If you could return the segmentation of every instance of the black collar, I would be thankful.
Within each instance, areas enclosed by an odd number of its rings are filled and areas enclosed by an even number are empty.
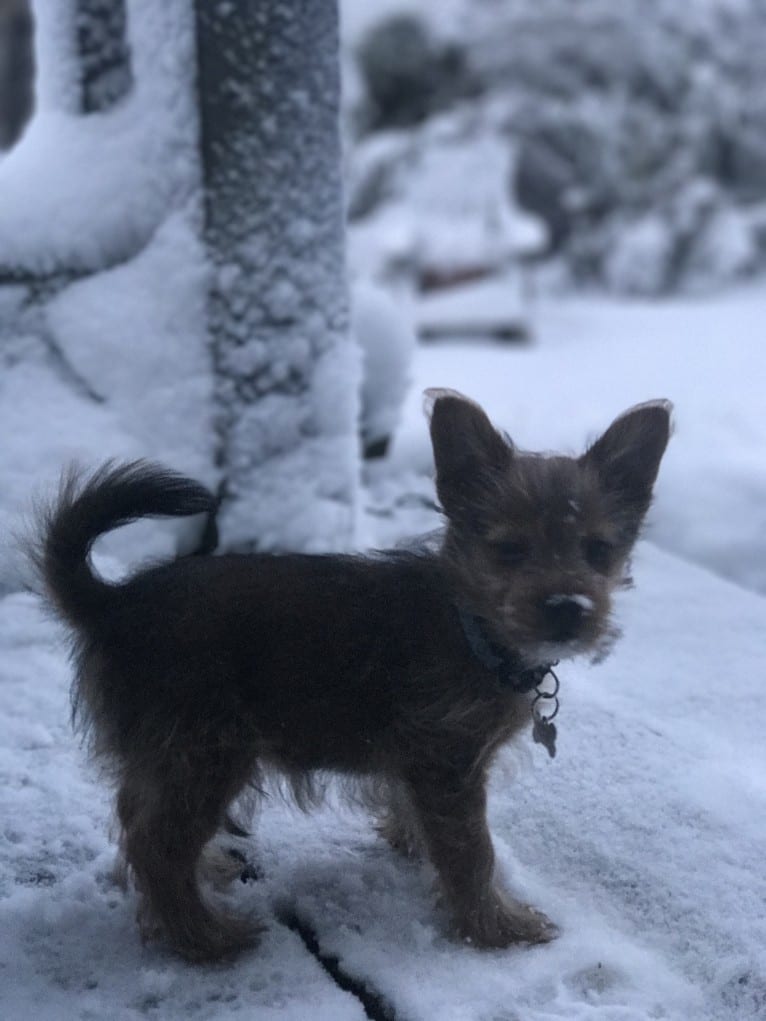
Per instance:
[[[518,652],[503,647],[489,638],[484,621],[480,618],[459,608],[458,612],[465,637],[474,656],[482,665],[495,674],[501,685],[519,694],[524,694],[536,689],[550,672],[555,663],[541,664],[534,667],[525,666],[523,659]]]

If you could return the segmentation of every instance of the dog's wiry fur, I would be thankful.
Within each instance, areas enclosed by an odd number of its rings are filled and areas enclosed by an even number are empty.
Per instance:
[[[653,402],[627,411],[579,458],[521,453],[494,429],[481,409],[454,391],[435,391],[431,423],[439,495],[448,524],[438,551],[365,556],[243,555],[188,557],[142,571],[122,584],[107,584],[92,573],[87,556],[98,534],[144,515],[188,515],[212,509],[214,497],[199,484],[144,462],[105,466],[86,480],[70,472],[42,527],[36,556],[49,599],[72,631],[75,715],[114,781],[123,852],[141,896],[144,931],[159,931],[185,957],[199,961],[228,955],[256,941],[258,925],[223,912],[199,888],[202,849],[229,819],[230,807],[246,789],[258,793],[265,772],[279,771],[306,805],[316,793],[311,778],[328,772],[359,779],[375,790],[381,831],[396,848],[430,857],[459,934],[478,946],[499,947],[517,941],[546,941],[556,930],[543,915],[514,901],[494,883],[493,850],[486,819],[486,779],[495,751],[530,721],[531,695],[516,693],[475,657],[460,625],[459,609],[481,619],[491,638],[532,666],[577,653],[603,654],[616,633],[611,618],[611,593],[624,579],[625,565],[646,511],[669,432],[668,402]]]

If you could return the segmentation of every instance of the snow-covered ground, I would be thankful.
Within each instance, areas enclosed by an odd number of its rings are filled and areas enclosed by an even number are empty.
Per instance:
[[[14,1021],[154,1018],[364,1019],[362,1001],[339,988],[284,920],[293,915],[343,970],[406,1021],[752,1021],[766,1017],[766,764],[761,721],[766,702],[762,681],[766,628],[766,424],[763,417],[763,381],[766,377],[762,285],[714,299],[650,305],[587,299],[541,300],[534,314],[537,342],[524,348],[460,341],[416,350],[412,387],[390,460],[369,472],[364,541],[379,546],[435,525],[427,434],[418,392],[425,386],[451,386],[474,396],[523,447],[578,449],[629,404],[660,395],[675,400],[677,429],[661,472],[652,523],[635,561],[636,588],[620,597],[625,638],[604,665],[563,665],[559,755],[551,762],[528,739],[502,757],[494,778],[490,818],[502,867],[514,889],[558,921],[562,936],[550,946],[481,953],[448,941],[428,869],[401,861],[373,834],[365,817],[331,805],[309,818],[273,799],[258,822],[263,879],[237,888],[232,895],[272,919],[262,947],[233,966],[192,969],[153,945],[141,946],[134,922],[135,899],[113,883],[108,799],[68,728],[68,670],[60,632],[28,593],[11,594],[0,600],[0,1017]]]

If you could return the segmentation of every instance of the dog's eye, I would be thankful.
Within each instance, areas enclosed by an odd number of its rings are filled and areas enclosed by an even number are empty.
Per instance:
[[[521,564],[528,558],[530,551],[530,547],[528,542],[524,540],[503,540],[498,542],[493,543],[493,549],[498,559],[504,564],[508,566],[516,566]]]
[[[582,545],[585,558],[591,567],[599,571],[608,571],[612,563],[613,551],[612,545],[607,541],[597,537],[589,537],[584,539]]]

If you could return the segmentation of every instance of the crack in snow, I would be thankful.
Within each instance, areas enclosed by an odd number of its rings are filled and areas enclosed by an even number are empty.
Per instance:
[[[299,937],[307,950],[316,959],[323,969],[339,988],[358,999],[369,1021],[405,1021],[402,1017],[394,1012],[393,1007],[369,985],[351,976],[344,971],[337,956],[322,951],[316,935],[312,927],[293,912],[282,914],[279,920]]]

